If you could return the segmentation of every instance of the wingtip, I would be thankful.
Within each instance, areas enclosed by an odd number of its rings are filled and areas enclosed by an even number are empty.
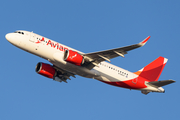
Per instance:
[[[141,42],[140,41],[140,45],[142,45],[142,46],[146,44],[146,43],[149,39],[151,36],[149,36],[146,38]]]
[[[170,79],[170,81],[173,83],[177,81],[174,80]]]

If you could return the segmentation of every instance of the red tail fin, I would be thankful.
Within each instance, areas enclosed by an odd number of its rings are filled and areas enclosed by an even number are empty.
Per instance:
[[[144,78],[148,80],[150,82],[154,81],[158,81],[158,80],[160,76],[162,71],[163,71],[164,67],[168,60],[169,59],[167,59],[163,57],[160,57],[158,58],[143,68],[139,71],[135,72],[135,74],[139,75],[139,76]]]

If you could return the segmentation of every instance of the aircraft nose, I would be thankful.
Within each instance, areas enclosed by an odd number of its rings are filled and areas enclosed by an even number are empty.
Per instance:
[[[11,38],[11,34],[9,33],[5,35],[5,37],[10,43]]]

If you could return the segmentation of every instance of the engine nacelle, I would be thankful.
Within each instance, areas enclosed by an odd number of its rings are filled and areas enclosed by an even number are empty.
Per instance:
[[[84,63],[84,59],[82,55],[81,55],[77,52],[70,50],[66,50],[64,53],[64,60],[73,64],[80,66]]]
[[[49,78],[53,78],[55,76],[56,72],[56,71],[51,65],[40,62],[36,65],[36,67],[35,71],[39,74]]]

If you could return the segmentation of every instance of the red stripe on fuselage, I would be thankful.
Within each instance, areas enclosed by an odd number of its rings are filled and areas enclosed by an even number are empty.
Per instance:
[[[115,82],[111,82],[101,81],[103,82],[114,86],[126,88],[131,89],[140,89],[148,87],[145,85],[145,79],[141,77],[139,77],[131,80],[123,81]]]

